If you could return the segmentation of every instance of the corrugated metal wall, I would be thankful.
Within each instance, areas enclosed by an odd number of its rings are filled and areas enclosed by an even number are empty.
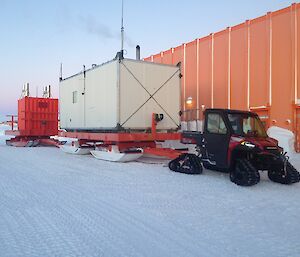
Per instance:
[[[182,45],[149,57],[143,60],[160,63],[175,64],[181,61],[183,74],[182,83],[182,110],[209,108],[227,108],[247,110],[255,110],[266,119],[266,124],[282,127],[293,131],[300,130],[300,118],[295,105],[300,104],[300,51],[299,47],[300,41],[300,4],[298,3],[286,8],[246,22],[238,25]],[[192,119],[201,119],[201,111],[193,113]],[[188,97],[192,97],[192,104],[188,105],[186,101]]]

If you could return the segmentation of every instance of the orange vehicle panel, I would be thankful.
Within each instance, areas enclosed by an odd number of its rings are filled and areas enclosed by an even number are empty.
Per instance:
[[[165,64],[171,65],[173,64],[172,51],[171,49],[169,50],[168,50],[164,52],[163,51],[162,63]]]
[[[212,41],[211,36],[210,36],[203,39],[199,40],[199,57],[198,55],[199,63],[198,71],[199,77],[199,89],[198,94],[199,94],[198,98],[200,103],[200,107],[209,108],[212,106],[212,51]]]
[[[229,39],[228,32],[227,30],[218,33],[214,35],[214,40],[213,61],[214,59],[213,68],[213,108],[221,108],[228,107],[228,62],[229,62],[228,58],[229,52],[228,43]]]
[[[161,53],[154,55],[153,58],[153,62],[156,63],[162,63]]]
[[[197,109],[198,105],[197,98],[197,49],[197,41],[193,41],[187,44],[186,43],[185,52],[185,77],[183,77],[185,85],[185,94],[186,98],[185,101],[186,101],[188,97],[192,97],[192,103],[187,105],[186,106],[187,109]],[[193,119],[197,119],[196,114],[196,112],[194,112],[192,117],[190,118]]]
[[[292,50],[291,46],[292,38],[292,30],[285,29],[291,25],[291,12],[284,12],[272,16],[272,91],[272,99],[271,120],[276,120],[275,125],[283,127],[287,127],[288,129],[292,130],[291,118],[293,114],[293,110],[292,107],[294,82],[293,73],[293,63],[294,59],[292,55]]]
[[[181,72],[183,76],[185,76],[184,73],[185,72],[184,67],[184,46],[182,45],[175,48],[174,47],[173,58],[173,65],[178,65],[176,64],[181,63]],[[181,82],[181,105],[183,110],[185,110],[185,91],[184,87],[185,87],[184,83],[184,79],[182,77]]]
[[[266,16],[258,19],[251,22],[250,29],[250,87],[250,107],[268,106],[269,100],[269,76],[270,70],[269,64],[270,56],[269,54],[270,50],[269,45],[270,41],[269,36],[270,31],[269,22]]]
[[[180,61],[181,63],[182,69],[183,67],[183,47],[184,49],[183,45],[181,45],[179,46],[175,48],[174,47],[173,58],[173,65],[177,65]]]
[[[300,4],[297,4],[296,7],[296,18],[297,16],[296,24],[297,24],[296,28],[295,32],[296,31],[297,44],[296,45],[298,46],[297,53],[297,90],[298,94],[297,99],[297,103],[300,103],[298,100],[299,99],[300,101],[300,50],[299,46],[300,42]]]
[[[143,59],[143,60],[149,62],[151,62],[151,56],[149,57]]]
[[[233,28],[232,27],[231,36],[231,41],[230,72],[231,83],[230,87],[230,108],[234,109],[243,110],[248,110],[248,49],[248,27],[246,23]]]

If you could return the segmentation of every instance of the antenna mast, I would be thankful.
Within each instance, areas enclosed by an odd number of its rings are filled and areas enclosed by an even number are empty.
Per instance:
[[[124,49],[124,0],[122,0],[122,10],[121,25],[121,55],[123,59]]]
[[[63,70],[63,65],[61,62],[60,67],[60,72],[59,81],[62,81],[62,78],[63,74],[62,76]]]

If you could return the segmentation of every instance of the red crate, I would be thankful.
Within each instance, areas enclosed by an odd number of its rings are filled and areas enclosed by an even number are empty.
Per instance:
[[[20,135],[25,136],[53,136],[58,134],[58,99],[43,98],[27,97],[18,100],[18,128]]]

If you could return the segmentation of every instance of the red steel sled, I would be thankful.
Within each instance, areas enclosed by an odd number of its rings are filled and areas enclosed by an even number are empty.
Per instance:
[[[52,146],[59,147],[59,146],[64,144],[65,142],[60,141],[50,137],[44,136],[30,136],[20,135],[19,131],[6,131],[5,133],[6,135],[15,136],[14,138],[5,141],[8,146],[21,147],[27,147],[46,146]]]
[[[178,157],[184,153],[186,149],[182,150],[178,150],[167,148],[162,148],[158,146],[156,142],[160,142],[168,140],[181,140],[181,134],[177,132],[157,132],[156,126],[159,121],[159,115],[153,113],[152,118],[152,127],[150,133],[135,133],[125,132],[107,133],[85,132],[73,132],[59,131],[59,136],[64,137],[78,139],[78,141],[74,141],[71,146],[62,146],[60,147],[64,152],[72,154],[87,154],[91,153],[95,158],[103,160],[118,162],[126,162],[135,160],[146,154],[148,155],[165,157],[169,159],[173,159]]]

